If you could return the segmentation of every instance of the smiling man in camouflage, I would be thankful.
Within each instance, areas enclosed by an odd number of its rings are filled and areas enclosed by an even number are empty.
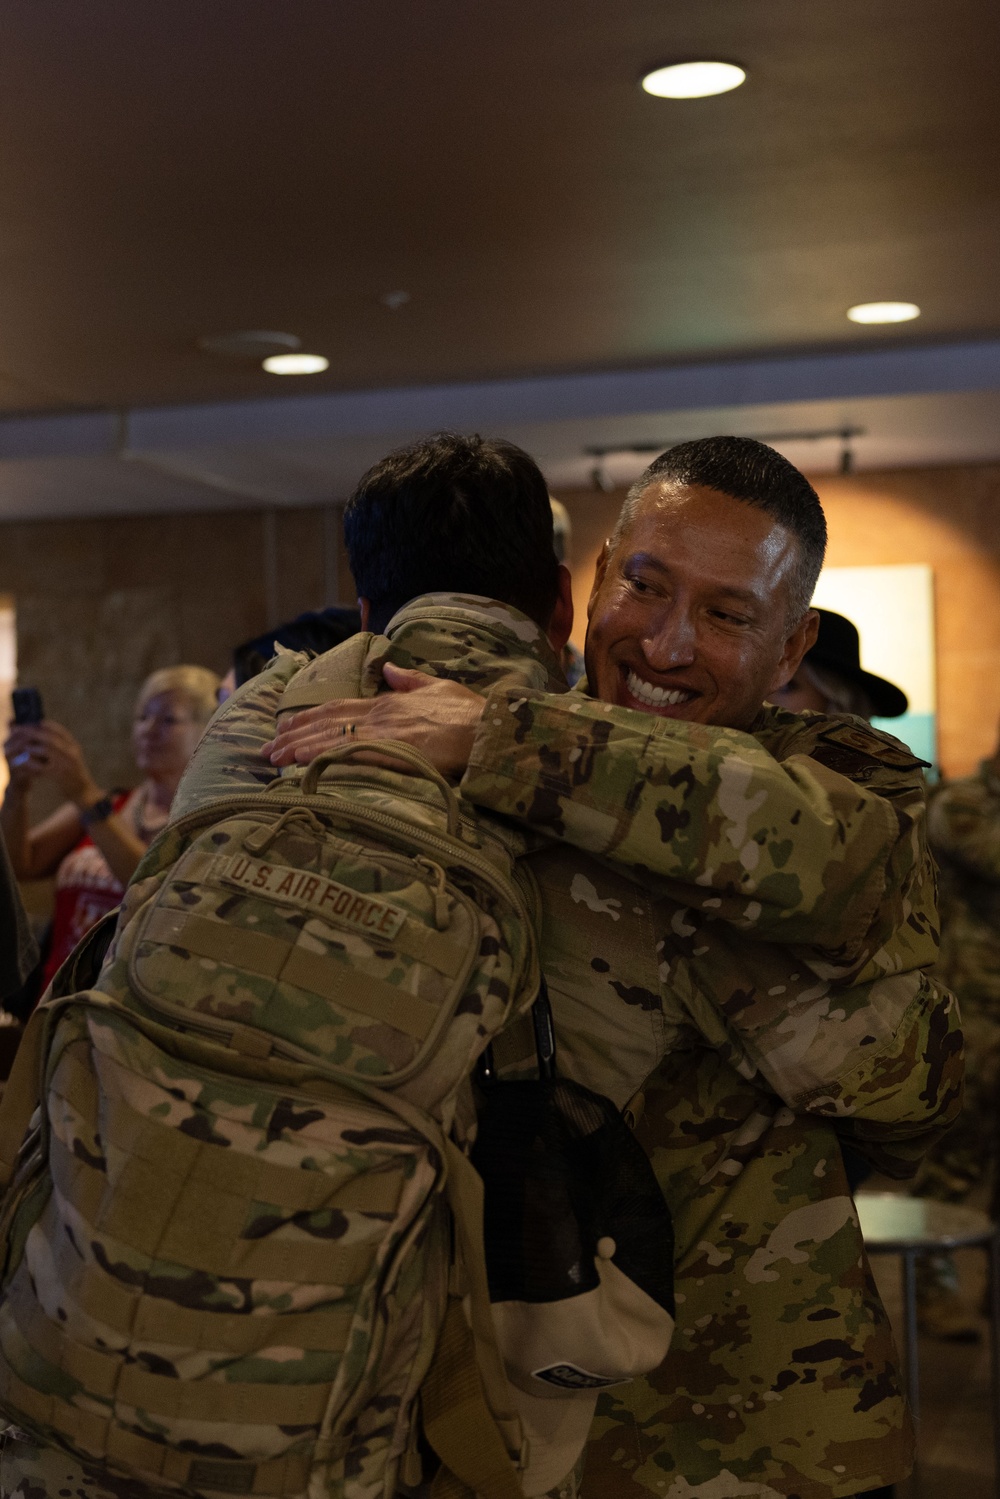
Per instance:
[[[676,1218],[679,1335],[661,1370],[602,1400],[582,1486],[590,1499],[833,1499],[894,1481],[908,1470],[912,1443],[886,1318],[872,1283],[841,1161],[840,1138],[869,1155],[882,1170],[905,1177],[960,1107],[961,1049],[953,1003],[926,975],[936,951],[933,877],[924,839],[924,787],[919,763],[897,742],[852,719],[794,715],[764,706],[765,697],[789,678],[815,634],[809,598],[822,561],[826,528],[815,492],[790,464],[757,442],[730,438],[685,445],[657,459],[634,489],[601,561],[589,611],[586,694],[429,677],[388,662],[383,676],[395,695],[323,705],[284,724],[273,762],[304,761],[345,734],[410,739],[480,806],[544,832],[549,844],[534,858],[545,901],[545,962],[566,1072],[614,1097],[622,1078],[665,1057],[649,1087],[640,1130]]]

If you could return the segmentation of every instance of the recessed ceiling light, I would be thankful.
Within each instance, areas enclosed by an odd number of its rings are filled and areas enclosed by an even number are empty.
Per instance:
[[[733,90],[745,82],[746,74],[742,68],[727,62],[706,60],[674,64],[653,70],[642,79],[642,88],[653,96],[675,99],[688,99],[712,96]]]
[[[323,356],[305,353],[278,354],[263,360],[263,369],[270,373],[280,375],[307,375],[325,371],[329,366],[329,360]]]
[[[915,304],[908,302],[874,302],[855,305],[848,309],[847,317],[858,324],[885,324],[909,321],[920,316],[920,308]]]
[[[225,357],[261,359],[277,353],[298,350],[301,346],[301,339],[293,334],[277,331],[253,330],[242,330],[234,332],[202,336],[197,339],[197,345],[202,351]]]

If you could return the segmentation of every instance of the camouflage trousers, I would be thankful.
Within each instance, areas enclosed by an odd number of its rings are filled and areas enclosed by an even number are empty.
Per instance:
[[[955,1124],[925,1158],[913,1193],[949,1203],[962,1203],[981,1182],[993,1180],[994,1209],[997,1195],[997,1164],[1000,1159],[1000,997],[970,984],[959,992],[966,1060],[965,1100],[963,1110]]]

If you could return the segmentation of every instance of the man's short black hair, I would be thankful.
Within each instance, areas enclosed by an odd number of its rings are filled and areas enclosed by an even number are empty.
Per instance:
[[[344,532],[347,551],[358,594],[370,602],[369,628],[379,631],[408,600],[427,592],[453,592],[486,596],[514,606],[546,629],[558,598],[558,564],[554,553],[552,512],[546,482],[531,457],[515,445],[501,440],[441,433],[391,453],[363,475],[344,511]]]
[[[799,539],[799,564],[791,580],[791,613],[796,621],[808,607],[824,558],[827,539],[826,521],[818,495],[805,476],[780,453],[756,439],[733,436],[719,436],[682,443],[657,456],[629,491],[611,540],[614,551],[633,520],[643,494],[652,485],[660,483],[709,488],[762,509]]]

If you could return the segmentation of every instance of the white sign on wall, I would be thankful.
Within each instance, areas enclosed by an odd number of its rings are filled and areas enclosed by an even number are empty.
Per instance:
[[[814,605],[836,611],[853,622],[861,635],[861,667],[893,682],[905,692],[909,700],[908,712],[900,718],[872,720],[877,725],[904,741],[918,757],[933,763],[936,759],[936,690],[933,579],[932,567],[924,565],[829,567],[822,572],[813,599]]]

